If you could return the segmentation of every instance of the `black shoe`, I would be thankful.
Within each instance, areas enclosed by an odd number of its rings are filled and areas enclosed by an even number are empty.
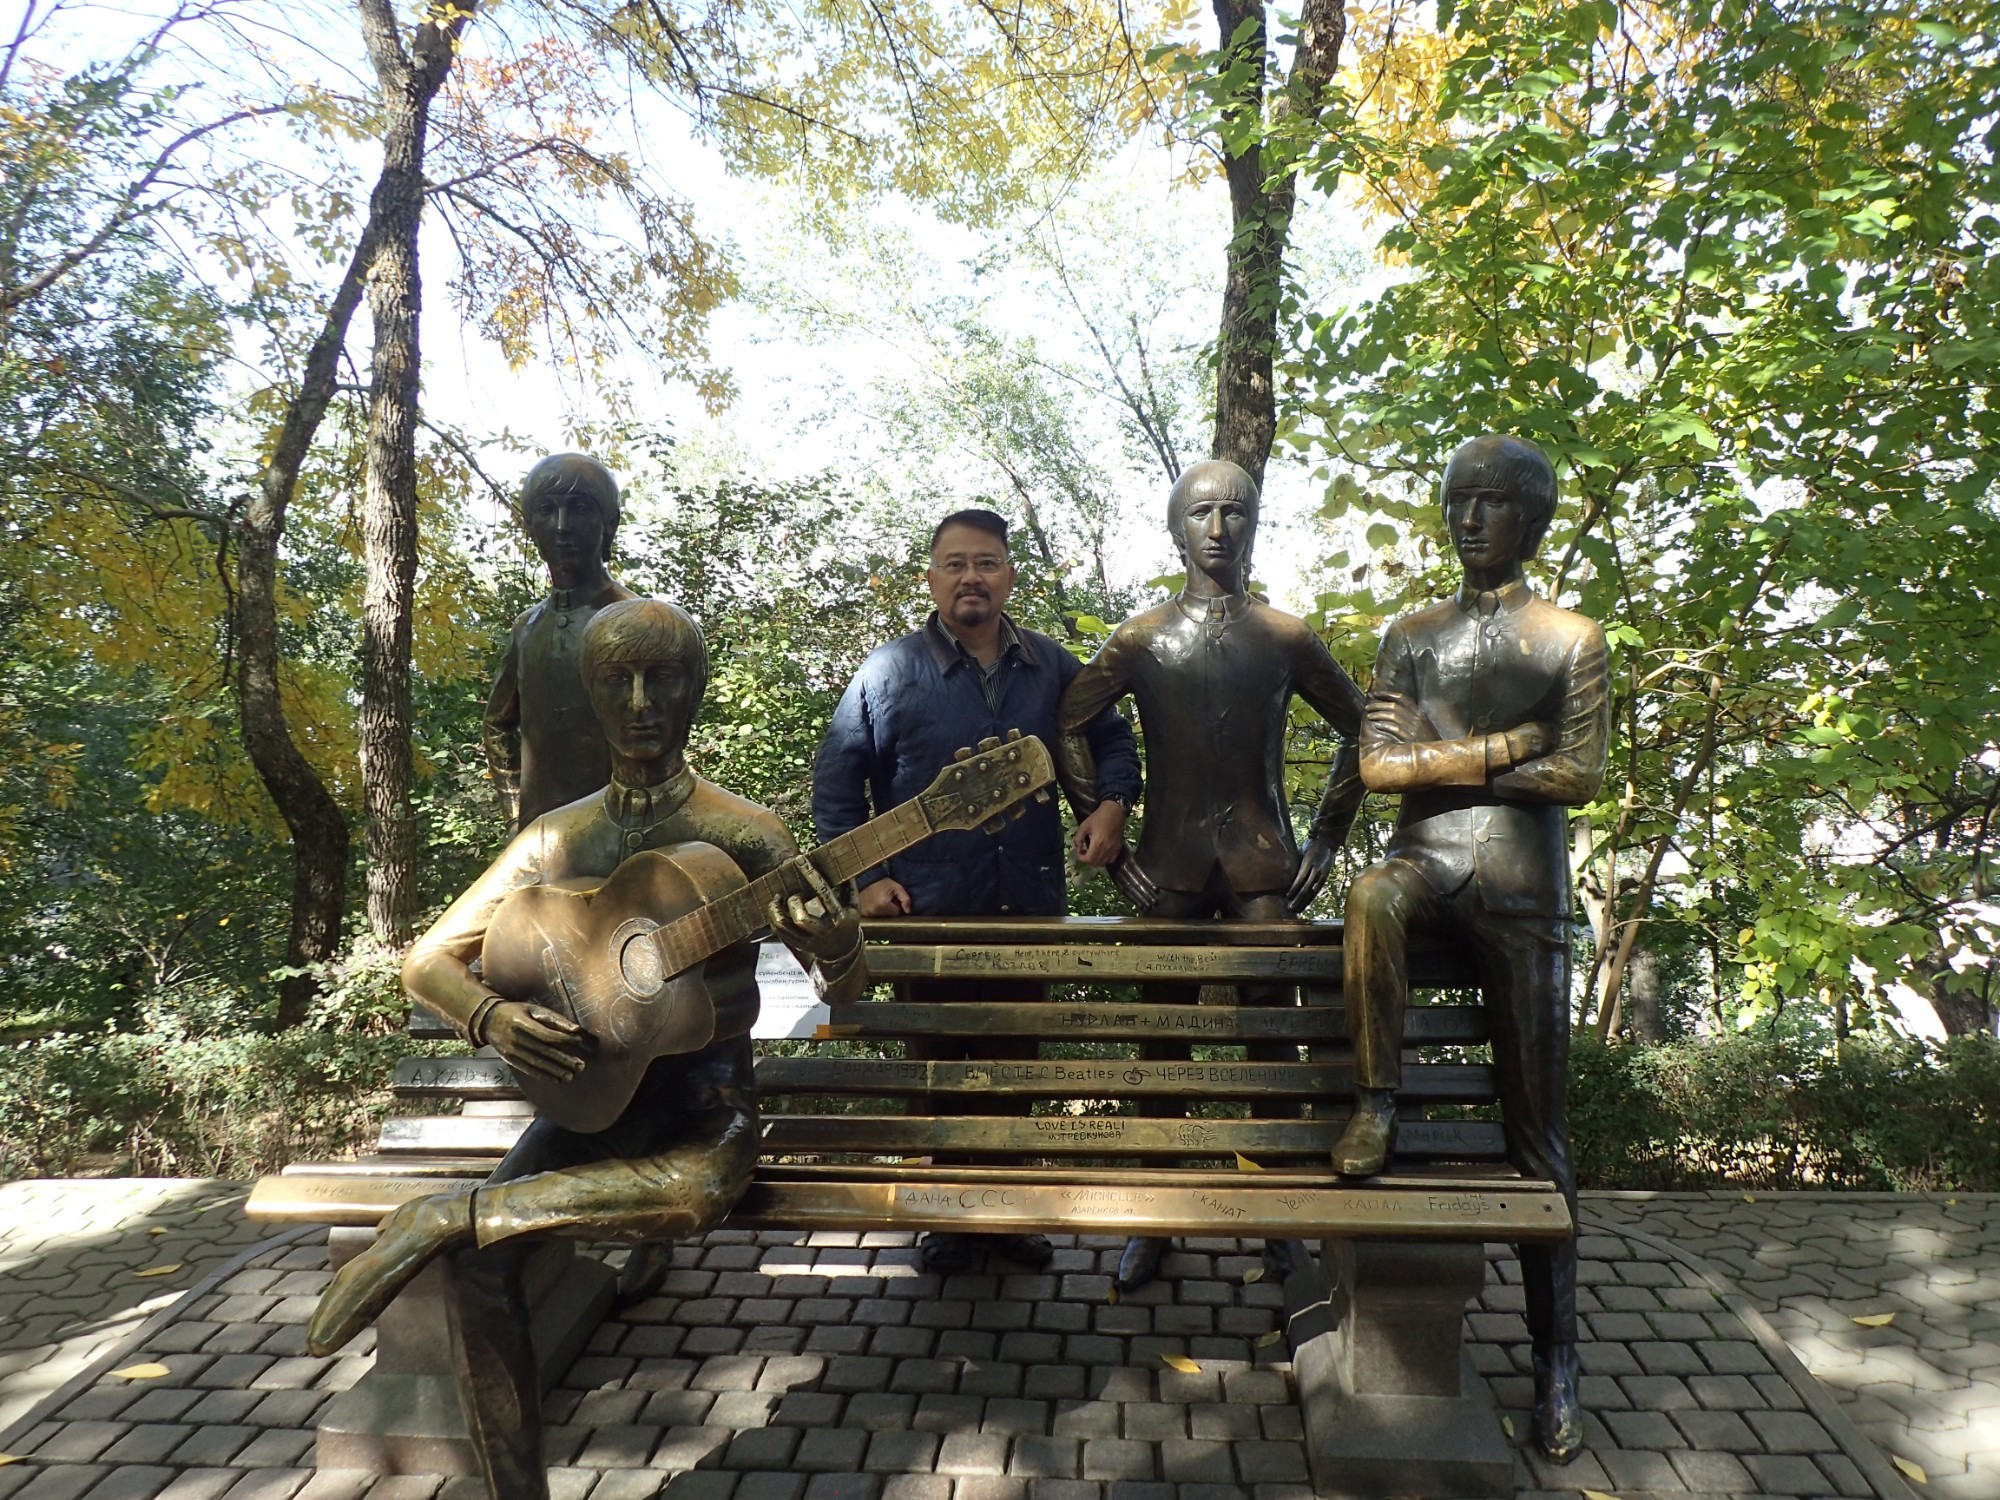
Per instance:
[[[1134,1291],[1152,1282],[1158,1275],[1161,1263],[1172,1242],[1168,1237],[1130,1237],[1120,1259],[1115,1285],[1122,1291]]]
[[[970,1270],[978,1254],[978,1238],[972,1235],[938,1231],[924,1235],[918,1245],[917,1262],[923,1271],[943,1276],[962,1274]]]
[[[632,1246],[620,1271],[615,1306],[622,1311],[655,1295],[663,1284],[672,1268],[672,1245],[664,1242],[642,1242]]]
[[[1035,1270],[1045,1268],[1053,1258],[1053,1248],[1047,1236],[1036,1233],[1010,1233],[982,1237],[993,1251],[1010,1260]]]
[[[1574,1343],[1561,1343],[1535,1351],[1533,1361],[1534,1387],[1533,1425],[1535,1437],[1544,1455],[1557,1464],[1567,1464],[1580,1450],[1583,1443],[1583,1419],[1578,1391],[1579,1361]]]

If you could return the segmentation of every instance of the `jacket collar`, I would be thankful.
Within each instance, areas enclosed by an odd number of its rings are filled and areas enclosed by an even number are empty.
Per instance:
[[[920,633],[941,676],[960,664],[978,665],[976,661],[962,646],[943,623],[937,611],[932,610]],[[1021,664],[1032,667],[1040,664],[1030,640],[1015,625],[1010,616],[1002,613],[1000,630],[1000,656],[1002,660],[1010,654],[1016,655]]]
[[[1509,613],[1518,611],[1535,597],[1533,591],[1524,580],[1514,579],[1495,590],[1485,591],[1473,590],[1462,585],[1455,596],[1459,607],[1468,614],[1491,615],[1503,610]]]

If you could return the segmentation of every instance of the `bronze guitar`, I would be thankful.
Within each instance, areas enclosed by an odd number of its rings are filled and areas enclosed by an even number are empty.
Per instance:
[[[632,855],[596,887],[534,886],[515,891],[491,918],[480,957],[483,980],[498,994],[567,1014],[596,1039],[597,1050],[581,1074],[567,1084],[522,1073],[519,1086],[541,1113],[563,1127],[582,1132],[603,1130],[621,1115],[649,1065],[660,1056],[690,1052],[750,1030],[758,1012],[753,939],[768,927],[767,908],[781,896],[814,894],[789,865],[750,881],[721,849],[694,841]],[[810,853],[809,857],[830,884],[839,885],[938,831],[982,828],[995,833],[1031,796],[1044,801],[1055,769],[1042,741],[1016,733],[963,750],[921,795]]]

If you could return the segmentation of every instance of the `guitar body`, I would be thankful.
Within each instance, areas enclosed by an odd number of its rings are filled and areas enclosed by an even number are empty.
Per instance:
[[[597,1051],[580,1076],[566,1084],[521,1073],[519,1086],[541,1114],[564,1128],[586,1133],[604,1130],[623,1113],[648,1067],[657,1057],[689,1053],[749,1031],[757,1016],[756,944],[738,941],[678,974],[665,973],[655,931],[746,886],[745,876],[730,857],[707,843],[688,842],[632,855],[597,887],[535,886],[516,891],[495,911],[483,943],[481,966],[484,983],[510,1000],[532,1003],[570,1017],[597,1039]]]

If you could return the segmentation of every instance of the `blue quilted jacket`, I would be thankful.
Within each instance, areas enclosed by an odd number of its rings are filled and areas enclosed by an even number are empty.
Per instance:
[[[1019,644],[1001,660],[996,710],[988,705],[977,667],[942,629],[934,612],[923,628],[877,649],[864,663],[842,697],[815,762],[813,812],[819,840],[831,840],[924,791],[957,750],[1014,728],[1041,738],[1055,752],[1058,701],[1082,664],[1053,638],[1015,626]],[[1054,797],[1047,803],[1030,803],[1025,817],[1010,819],[1000,833],[944,831],[858,878],[861,887],[889,875],[906,887],[917,915],[1062,915],[1066,909],[1062,826]],[[1098,760],[1100,792],[1134,804],[1143,784],[1131,726],[1108,708],[1084,731]]]

